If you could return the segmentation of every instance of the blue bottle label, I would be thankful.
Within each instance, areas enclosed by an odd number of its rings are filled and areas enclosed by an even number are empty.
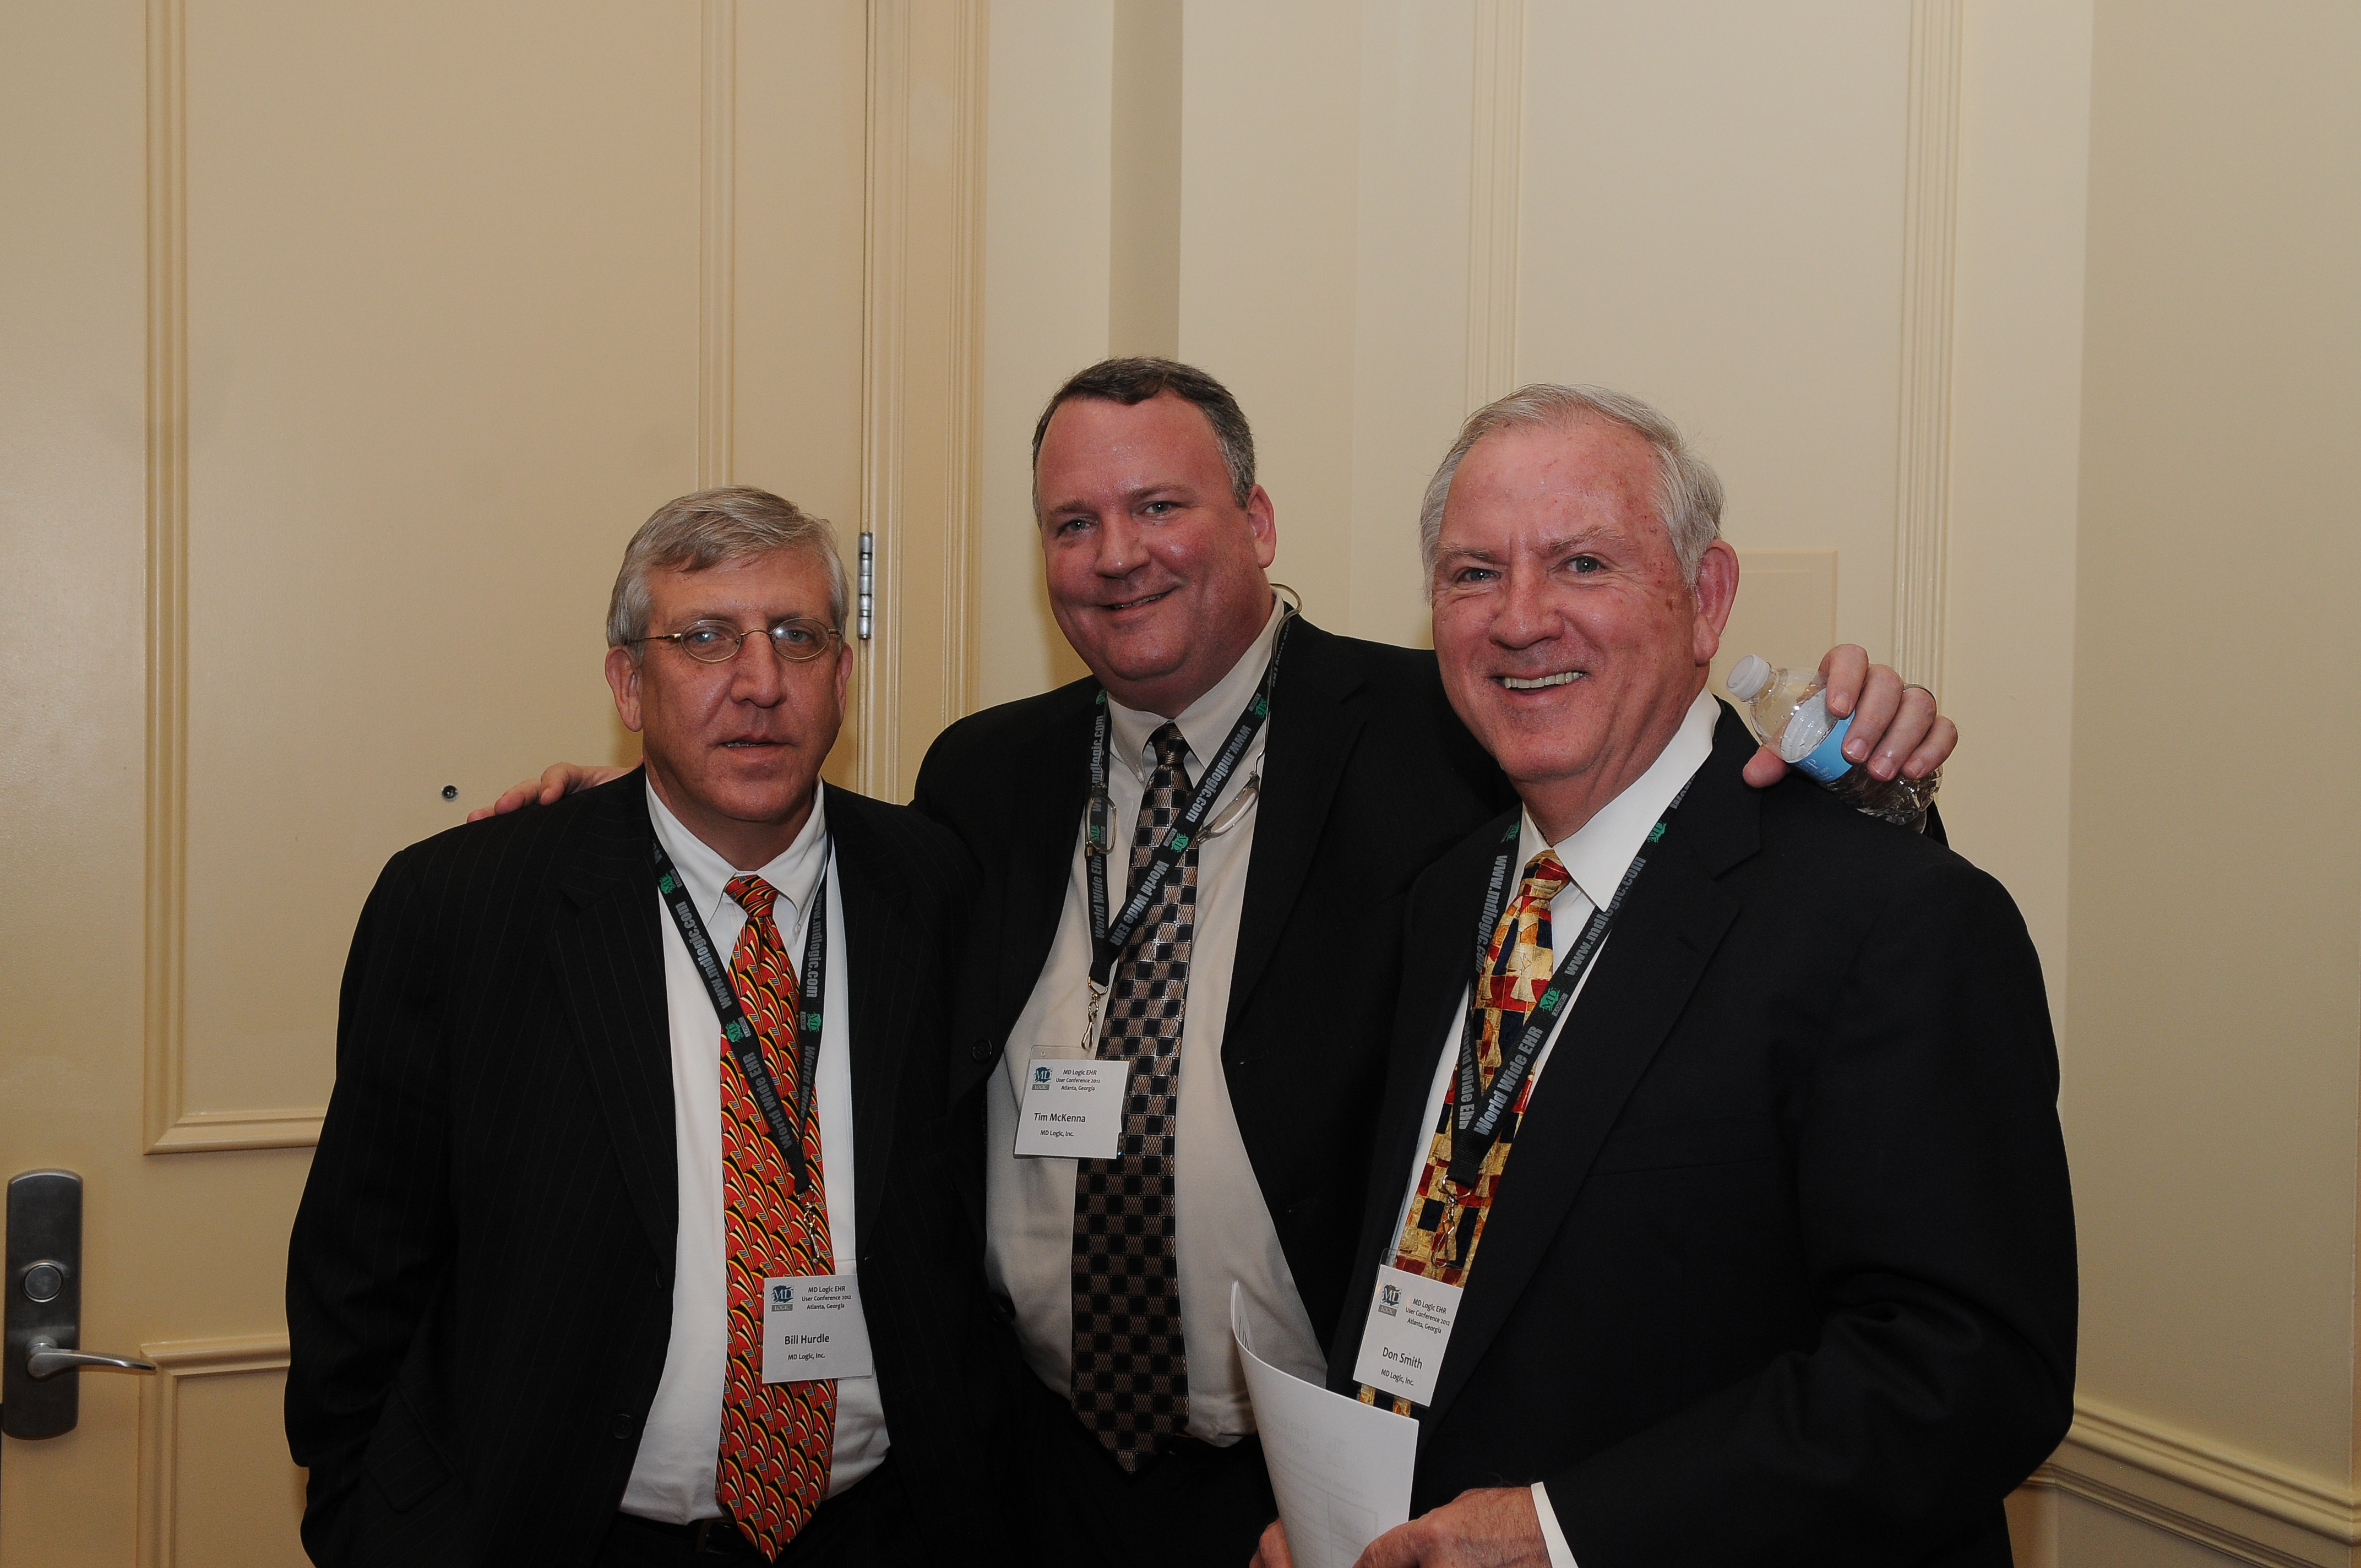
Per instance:
[[[1850,717],[1838,722],[1825,740],[1812,751],[1795,764],[1808,776],[1824,784],[1834,783],[1854,765],[1842,754],[1842,744],[1849,730]]]

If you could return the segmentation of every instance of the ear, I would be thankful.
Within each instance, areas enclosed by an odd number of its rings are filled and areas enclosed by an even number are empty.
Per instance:
[[[1694,598],[1696,609],[1693,650],[1694,662],[1700,667],[1708,664],[1719,652],[1722,633],[1733,607],[1741,572],[1735,551],[1723,540],[1715,540],[1700,561]]]
[[[1277,542],[1274,507],[1266,490],[1258,483],[1254,488],[1245,509],[1255,541],[1257,563],[1267,570],[1275,557]]]
[[[854,655],[849,641],[839,635],[840,645],[834,679],[834,692],[840,727],[846,711],[850,679],[854,661]]]
[[[604,669],[620,720],[628,730],[637,733],[642,729],[639,685],[642,667],[632,660],[629,648],[613,647],[607,653]]]

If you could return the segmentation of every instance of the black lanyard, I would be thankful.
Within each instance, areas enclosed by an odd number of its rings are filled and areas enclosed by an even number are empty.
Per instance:
[[[1602,907],[1595,907],[1581,934],[1529,1014],[1512,1047],[1506,1052],[1479,1111],[1477,1091],[1481,1034],[1480,1011],[1472,993],[1462,1035],[1449,1177],[1461,1192],[1474,1191],[1484,1159],[1498,1138],[1501,1124],[1554,1026],[1598,952],[1611,922],[1686,794],[1686,783],[1653,827],[1633,858],[1612,898]],[[1521,832],[1521,821],[1510,825],[1493,862],[1477,952],[1476,984],[1483,984],[1491,941]]]
[[[772,1139],[788,1163],[799,1195],[807,1190],[807,1177],[801,1129],[809,1124],[822,1032],[824,979],[827,957],[827,875],[833,839],[824,849],[822,869],[812,891],[796,1025],[799,1069],[795,1120],[791,1128],[754,1026],[746,1016],[717,952],[675,866],[659,840],[653,849],[659,892],[673,917],[720,1022],[723,1036],[763,1113]]]
[[[1280,656],[1295,615],[1291,609],[1284,612],[1255,696],[1241,713],[1213,761],[1191,794],[1164,842],[1157,846],[1120,915],[1110,924],[1107,864],[1113,846],[1112,805],[1107,787],[1110,717],[1107,695],[1102,688],[1097,696],[1091,755],[1091,801],[1086,822],[1085,844],[1095,972],[1105,972],[1136,936],[1160,887],[1190,846],[1200,839],[1199,828],[1268,716],[1279,672]]]

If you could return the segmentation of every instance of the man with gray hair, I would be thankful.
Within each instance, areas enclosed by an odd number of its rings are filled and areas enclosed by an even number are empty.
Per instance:
[[[819,784],[850,679],[846,576],[829,524],[762,490],[728,488],[663,506],[631,541],[610,599],[605,670],[622,723],[643,737],[643,767],[558,804],[454,829],[395,855],[364,909],[345,981],[335,1090],[290,1246],[288,1428],[294,1458],[311,1468],[302,1539],[316,1563],[572,1563],[610,1568],[723,1561],[867,1566],[993,1557],[989,1396],[1004,1338],[983,1294],[974,1232],[944,1164],[974,1140],[952,1113],[948,1026],[969,861],[950,833],[914,812]]]
[[[2071,1420],[2076,1304],[2074,1238],[2048,1015],[2037,954],[2005,891],[1935,841],[1870,820],[1804,780],[1751,791],[1738,778],[1753,737],[1704,686],[1740,582],[1736,554],[1719,538],[1719,483],[1666,418],[1631,399],[1596,388],[1537,386],[1476,412],[1435,474],[1422,520],[1434,644],[1448,700],[1520,797],[1418,877],[1405,902],[1387,1077],[1351,1283],[1328,1366],[1331,1387],[1420,1421],[1410,1522],[1368,1545],[1362,1567],[1789,1563],[2004,1568],[2011,1557],[2002,1499],[2055,1448]],[[1274,1523],[1257,1563],[1284,1568],[1290,1552]]]

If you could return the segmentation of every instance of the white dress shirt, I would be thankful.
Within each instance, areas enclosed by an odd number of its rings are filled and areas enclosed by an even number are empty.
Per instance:
[[[720,1105],[721,1036],[719,1022],[696,965],[659,894],[675,1110],[679,1210],[671,1332],[663,1373],[620,1507],[624,1512],[674,1524],[720,1517],[715,1488],[728,1345]],[[822,1033],[816,1089],[827,1215],[835,1267],[849,1273],[856,1255],[848,973],[851,964],[835,864],[829,855],[824,784],[802,833],[784,853],[753,872],[779,892],[773,917],[799,974],[810,905],[825,870],[829,942]],[[682,825],[649,787],[649,806],[657,837],[671,858],[718,953],[730,955],[745,923],[745,912],[724,890],[738,871]],[[889,1443],[874,1377],[840,1379],[829,1493],[832,1497],[881,1464]]]
[[[1271,1338],[1257,1349],[1278,1366],[1318,1383],[1326,1360],[1298,1294],[1235,1120],[1220,1055],[1257,813],[1252,807],[1222,833],[1201,839],[1189,980],[1183,1018],[1177,1144],[1176,1245],[1186,1363],[1190,1435],[1218,1445],[1231,1443],[1255,1430],[1241,1365],[1229,1327],[1229,1287],[1238,1281]],[[992,1286],[1012,1300],[1022,1353],[1032,1371],[1062,1398],[1071,1391],[1075,1159],[1013,1155],[1026,1065],[1031,1057],[1090,1058],[1096,1044],[1086,1036],[1093,951],[1082,822],[1077,821],[1065,902],[1048,961],[1010,1036],[998,1089],[988,1094],[986,1270]],[[1130,844],[1151,765],[1148,739],[1167,719],[1110,701],[1109,780],[1116,848],[1109,861],[1109,900],[1119,906],[1127,883]],[[1262,678],[1280,615],[1277,604],[1260,635],[1221,682],[1179,716],[1191,782],[1200,781]],[[1260,768],[1266,724],[1205,820],[1214,821]]]
[[[1561,960],[1599,904],[1610,899],[1663,811],[1710,756],[1719,709],[1709,690],[1698,693],[1676,733],[1649,769],[1571,836],[1550,847],[1528,813],[1524,816],[1514,875],[1520,878],[1535,855],[1553,846],[1572,880],[1551,903],[1553,963]],[[1465,988],[1439,1058],[1422,1127],[1435,1127],[1455,1076],[1468,993]],[[1577,1567],[1540,1481],[1531,1486],[1553,1568]],[[1605,947],[1603,942],[1530,1070],[1529,1085],[1536,1087],[1556,1042]],[[1427,1159],[1431,1138],[1420,1137],[1392,1234],[1399,1239]],[[1483,1254],[1479,1244],[1476,1266],[1480,1268]]]

